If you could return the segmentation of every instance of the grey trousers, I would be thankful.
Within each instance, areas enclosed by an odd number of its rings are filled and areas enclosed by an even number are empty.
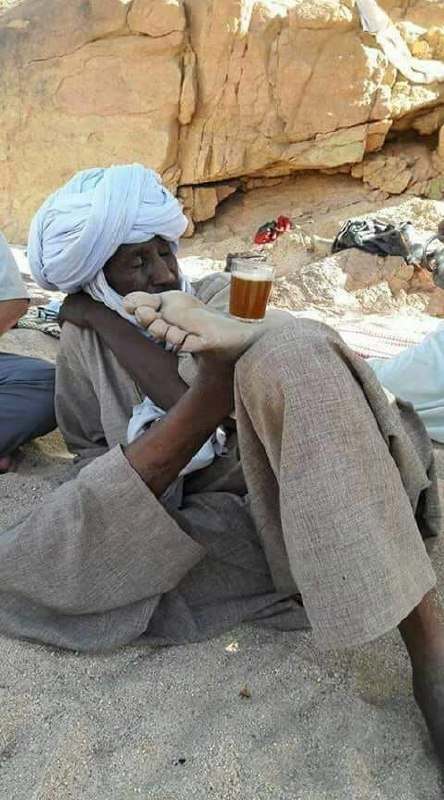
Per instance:
[[[104,649],[135,640],[156,643],[181,643],[206,637],[244,620],[262,620],[287,628],[298,628],[309,620],[321,648],[365,642],[398,625],[435,584],[435,577],[416,520],[428,534],[436,531],[438,513],[430,443],[414,413],[389,402],[371,370],[348,350],[338,335],[323,324],[294,319],[281,329],[266,334],[238,361],[235,378],[239,457],[234,446],[225,466],[221,458],[212,482],[205,469],[201,476],[204,486],[189,488],[180,511],[168,512],[132,470],[118,444],[123,437],[133,390],[95,334],[64,325],[60,354],[57,396],[58,419],[71,449],[112,448],[83,469],[75,480],[54,491],[45,503],[0,538],[0,631],[76,649]],[[78,393],[81,386],[89,386],[82,400]],[[111,408],[109,420],[105,402],[120,409]],[[296,601],[300,592],[305,610]]]
[[[0,353],[0,457],[9,455],[22,445],[35,438],[47,434],[56,427],[54,407],[55,369],[53,365],[39,359],[6,353]]]

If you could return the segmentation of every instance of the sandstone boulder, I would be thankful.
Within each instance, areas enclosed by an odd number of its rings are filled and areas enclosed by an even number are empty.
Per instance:
[[[341,316],[352,313],[367,314],[387,314],[409,308],[413,308],[438,317],[444,317],[444,291],[435,287],[430,276],[422,279],[408,280],[407,276],[413,273],[413,269],[404,264],[401,259],[385,259],[386,264],[380,264],[385,260],[351,249],[347,257],[344,252],[286,272],[285,276],[276,280],[273,292],[273,305],[296,311],[315,309]],[[350,275],[346,271],[354,264],[356,268]]]
[[[288,271],[286,275],[276,280],[273,291],[273,305],[297,311],[306,309],[310,307],[319,307],[325,309],[334,309],[338,313],[344,313],[348,311],[359,311],[359,305],[352,293],[346,292],[345,287],[347,276],[338,265],[335,255],[318,262],[303,266],[293,271]]]
[[[352,176],[360,178],[373,189],[378,189],[390,195],[396,195],[406,193],[437,200],[441,199],[444,193],[444,153],[441,143],[435,152],[430,150],[426,145],[412,141],[401,141],[385,147],[383,153],[373,154],[364,158],[363,162],[352,167],[351,172]]]
[[[373,39],[362,32],[354,0],[158,0],[74,0],[57,4],[57,14],[52,0],[4,0],[0,4],[0,98],[3,122],[0,128],[0,225],[12,239],[24,239],[31,215],[44,196],[79,168],[138,160],[159,170],[174,191],[186,187],[189,213],[197,222],[213,214],[221,198],[217,184],[284,176],[300,170],[350,169],[381,149],[390,131],[416,128],[430,134],[442,125],[444,85],[414,86],[397,74]],[[444,2],[416,0],[381,0],[381,5],[402,25],[410,42],[436,58],[442,53]],[[409,182],[409,167],[392,162],[385,191],[398,191]],[[378,165],[367,161],[365,179],[377,184]]]

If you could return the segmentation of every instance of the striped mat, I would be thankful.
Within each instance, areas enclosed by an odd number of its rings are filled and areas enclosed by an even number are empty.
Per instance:
[[[382,328],[374,328],[357,323],[338,323],[335,327],[350,349],[363,358],[377,357],[378,358],[388,359],[396,355],[403,350],[408,348],[416,344],[424,339],[424,333],[420,332],[416,333],[410,332],[404,334]]]

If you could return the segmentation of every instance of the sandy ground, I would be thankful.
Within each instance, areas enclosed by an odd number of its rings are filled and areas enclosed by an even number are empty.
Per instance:
[[[210,641],[190,646],[165,648],[129,647],[107,655],[82,655],[0,638],[0,799],[9,800],[223,800],[437,800],[443,796],[426,730],[410,692],[410,666],[399,637],[395,632],[365,647],[321,655],[309,633],[284,634],[245,626]],[[4,528],[40,501],[68,475],[71,463],[58,432],[24,448],[18,472],[0,478],[0,525]],[[39,333],[19,329],[2,338],[2,349],[54,358],[58,343]],[[431,554],[442,586],[444,575],[444,549],[439,541]],[[437,450],[441,474],[444,478],[444,451]]]
[[[9,800],[179,800],[386,800],[438,800],[442,795],[426,731],[410,693],[408,659],[396,632],[364,647],[321,655],[308,633],[285,634],[245,626],[202,644],[167,648],[129,647],[107,655],[80,655],[0,637],[0,797]],[[1,508],[0,525],[5,526],[37,503],[66,476],[70,465],[58,434],[53,434],[26,448],[18,473],[0,477]],[[442,585],[444,570],[444,554],[441,542],[434,547],[433,558]],[[252,697],[239,694],[246,686]]]

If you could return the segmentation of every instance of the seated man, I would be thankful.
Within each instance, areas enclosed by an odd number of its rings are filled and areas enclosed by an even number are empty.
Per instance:
[[[116,307],[157,340],[174,348],[168,351],[140,333],[132,323],[115,316],[117,334],[108,323],[108,309],[96,301],[77,298],[71,310],[79,329],[64,323],[64,390],[71,398],[60,409],[70,425],[68,436],[73,449],[107,451],[84,467],[76,479],[57,489],[30,515],[0,537],[0,632],[78,650],[106,649],[134,641],[161,644],[193,642],[248,620],[294,629],[310,623],[317,642],[325,649],[370,641],[397,626],[411,658],[414,695],[424,715],[440,761],[444,766],[444,621],[434,573],[420,534],[437,532],[432,453],[429,440],[413,411],[390,403],[371,370],[348,349],[336,333],[323,324],[269,311],[263,324],[245,325],[215,311],[190,293],[177,291],[178,268],[162,242],[173,237],[159,220],[149,225],[157,204],[170,202],[138,167],[103,170],[92,189],[85,177],[49,199],[38,214],[31,229],[30,252],[34,273],[47,283],[67,287],[73,272],[72,288],[96,292],[90,282],[104,277],[123,293],[136,284],[149,290],[128,296],[125,309],[115,297]],[[237,423],[236,446],[209,467],[187,479],[181,507],[167,509],[162,497],[187,463],[234,407]],[[170,412],[130,444],[120,447],[132,401],[126,370],[151,398]],[[178,374],[177,348],[195,369],[190,388]],[[128,326],[130,348],[121,349],[120,324]],[[114,354],[122,351],[124,362],[119,364]]]
[[[47,434],[56,427],[54,408],[54,392],[55,370],[51,364],[38,359],[0,352],[0,472],[5,472],[12,468],[14,452],[23,444],[37,437]],[[2,234],[0,232],[0,335],[15,325],[27,310],[28,304],[27,293],[13,256]]]

